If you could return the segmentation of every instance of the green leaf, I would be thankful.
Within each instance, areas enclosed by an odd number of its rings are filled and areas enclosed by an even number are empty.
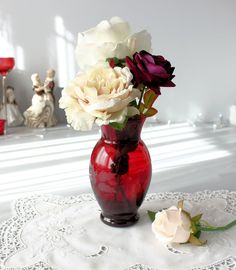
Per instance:
[[[194,235],[195,237],[199,239],[201,234],[201,231],[199,229]]]
[[[145,107],[143,103],[141,103],[139,107],[140,114],[141,113],[143,113],[145,109]]]
[[[147,212],[149,217],[152,222],[156,219],[155,218],[156,212],[155,212],[148,210]]]
[[[125,65],[125,59],[123,58],[124,59],[120,59],[116,57],[112,57],[110,58],[106,58],[106,61],[109,62],[112,60],[114,61],[115,65],[115,66],[124,67]]]
[[[199,214],[191,218],[191,221],[195,223],[198,223],[202,217],[203,214]]]
[[[110,126],[119,131],[121,131],[123,129],[126,124],[128,120],[128,118],[126,118],[126,120],[122,123],[113,122],[109,123]]]
[[[149,109],[149,107],[150,109],[157,98],[158,97],[156,93],[152,90],[151,91],[150,89],[146,91],[143,98],[144,102],[144,104],[145,108]]]
[[[202,246],[202,245],[206,244],[207,241],[205,240],[201,240],[196,237],[195,236],[191,234],[188,241],[189,242],[194,245],[198,246]]]
[[[194,236],[196,234],[198,230],[194,222],[191,222],[191,231],[193,234]]]
[[[149,108],[144,114],[146,117],[150,117],[154,115],[159,111],[154,108]]]
[[[136,100],[134,100],[130,102],[129,105],[130,106],[137,107],[137,103]]]

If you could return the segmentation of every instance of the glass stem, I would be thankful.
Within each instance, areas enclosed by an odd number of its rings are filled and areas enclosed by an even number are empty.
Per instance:
[[[6,120],[5,125],[4,133],[6,134],[7,118],[7,106],[6,97],[6,93],[5,84],[6,76],[3,76],[2,81],[2,93],[3,93],[2,97],[2,101],[3,109],[2,107],[3,113],[3,118]]]

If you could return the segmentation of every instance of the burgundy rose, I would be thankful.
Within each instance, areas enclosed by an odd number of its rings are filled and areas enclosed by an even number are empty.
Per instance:
[[[133,81],[136,86],[142,84],[153,90],[156,94],[161,95],[160,87],[174,87],[175,85],[171,80],[176,76],[173,73],[175,68],[171,66],[170,62],[163,57],[158,55],[158,56],[153,55],[143,50],[133,55],[133,61],[130,57],[126,57],[126,63],[132,73],[134,77]]]

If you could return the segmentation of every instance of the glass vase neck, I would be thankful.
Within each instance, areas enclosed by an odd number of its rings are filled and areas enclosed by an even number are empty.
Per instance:
[[[144,117],[139,116],[138,118],[130,118],[122,130],[118,130],[109,125],[103,125],[101,128],[102,135],[102,139],[106,141],[108,143],[117,143],[120,141],[139,141],[140,139],[141,131],[146,118]]]

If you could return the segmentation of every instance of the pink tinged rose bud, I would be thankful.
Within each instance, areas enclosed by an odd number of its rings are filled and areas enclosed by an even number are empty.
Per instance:
[[[186,213],[174,206],[172,206],[166,210],[162,210],[162,211],[156,213],[154,222],[152,224],[152,230],[156,237],[159,241],[165,244],[174,243],[184,243],[188,242],[191,232],[191,221],[187,215],[186,214]]]

